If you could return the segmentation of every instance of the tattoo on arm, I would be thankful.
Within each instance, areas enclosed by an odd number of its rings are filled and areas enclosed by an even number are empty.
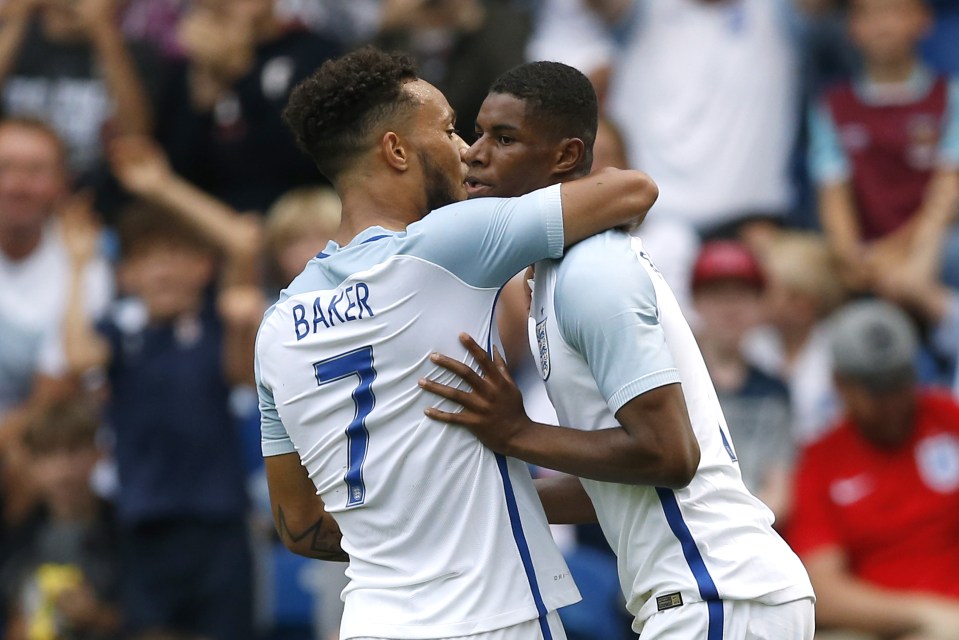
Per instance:
[[[276,520],[277,531],[280,537],[290,549],[300,554],[317,559],[333,561],[348,561],[349,557],[340,547],[342,535],[334,522],[325,523],[328,515],[321,515],[317,521],[300,533],[295,533],[289,529],[284,511],[282,506],[278,506]]]

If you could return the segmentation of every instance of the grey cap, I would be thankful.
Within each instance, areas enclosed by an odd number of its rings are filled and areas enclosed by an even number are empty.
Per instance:
[[[834,373],[851,381],[877,391],[895,388],[912,381],[915,374],[914,364],[918,347],[918,339],[914,325],[904,311],[889,303],[878,300],[864,300],[851,303],[838,310],[831,319],[830,342]]]

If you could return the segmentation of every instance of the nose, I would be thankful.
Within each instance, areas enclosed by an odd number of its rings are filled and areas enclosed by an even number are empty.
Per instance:
[[[464,159],[469,166],[481,166],[485,164],[487,155],[485,151],[485,136],[481,136],[465,151]]]

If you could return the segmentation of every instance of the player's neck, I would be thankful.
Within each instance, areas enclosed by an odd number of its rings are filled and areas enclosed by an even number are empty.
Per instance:
[[[403,231],[410,224],[423,218],[425,213],[422,197],[416,197],[402,189],[371,188],[367,184],[365,188],[341,188],[340,195],[342,205],[341,224],[333,239],[341,246],[347,244],[362,231],[373,226],[379,226],[392,231]]]

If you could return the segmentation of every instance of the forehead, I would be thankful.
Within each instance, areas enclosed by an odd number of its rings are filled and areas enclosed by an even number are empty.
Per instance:
[[[46,154],[53,157],[61,156],[62,149],[59,141],[50,133],[38,127],[33,127],[16,123],[0,124],[0,148],[25,152]]]
[[[502,93],[489,93],[483,102],[477,118],[477,123],[486,128],[505,126],[517,129],[524,129],[532,126],[526,122],[527,105],[526,101],[510,94]]]
[[[404,86],[404,91],[414,99],[419,106],[417,113],[418,118],[425,119],[429,121],[437,120],[446,123],[453,119],[453,111],[444,94],[431,84],[421,79],[417,79],[407,82]]]

